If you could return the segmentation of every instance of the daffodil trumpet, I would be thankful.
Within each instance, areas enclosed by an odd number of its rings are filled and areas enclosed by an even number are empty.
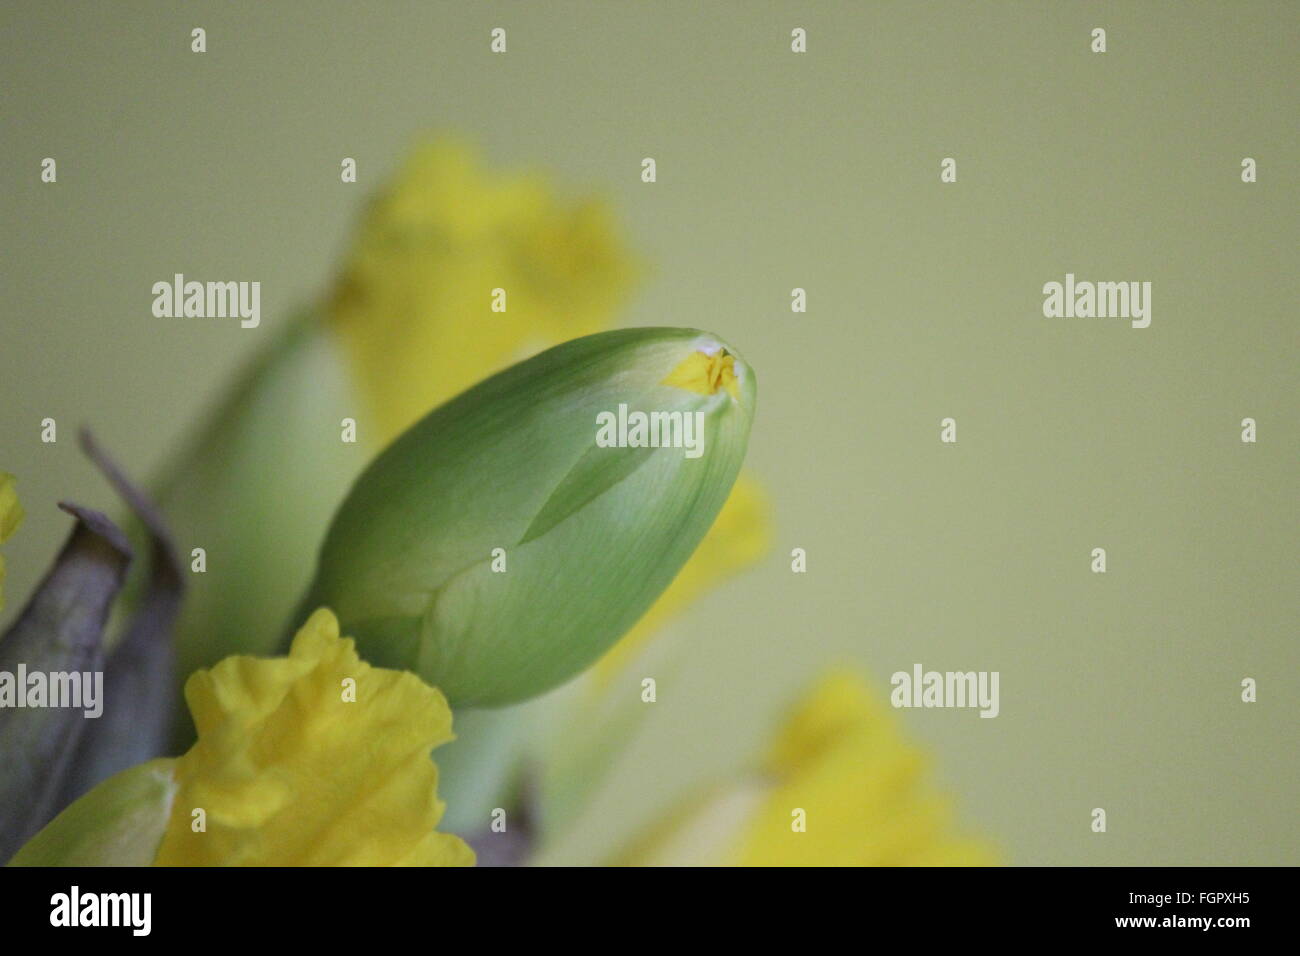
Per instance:
[[[475,854],[461,839],[436,829],[445,808],[437,793],[438,769],[429,752],[452,738],[452,715],[442,694],[409,673],[376,668],[361,660],[329,611],[320,608],[298,630],[286,657],[232,656],[189,677],[184,693],[197,729],[197,742],[179,758],[152,760],[112,776],[66,808],[20,850],[10,866],[184,866],[207,865],[240,866],[472,866]]]

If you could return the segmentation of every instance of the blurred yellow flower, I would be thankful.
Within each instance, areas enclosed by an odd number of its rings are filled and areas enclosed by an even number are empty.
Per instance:
[[[629,293],[636,272],[616,233],[608,206],[596,200],[563,202],[540,174],[505,176],[485,170],[472,150],[460,142],[444,138],[419,148],[369,211],[330,305],[329,315],[346,344],[351,363],[375,418],[382,446],[436,406],[503,367],[560,342],[609,328]]]
[[[410,673],[370,667],[357,656],[352,640],[340,637],[336,619],[328,609],[317,610],[296,635],[288,658],[231,657],[191,677],[184,690],[198,731],[198,742],[173,765],[177,791],[167,827],[155,861],[157,865],[473,865],[474,854],[459,838],[434,830],[445,808],[436,796],[437,770],[429,750],[452,739],[450,710],[442,694]],[[205,827],[196,833],[200,808]]]
[[[765,769],[774,786],[743,833],[736,858],[741,865],[989,865],[997,862],[990,848],[953,830],[950,802],[929,788],[925,779],[926,760],[900,736],[894,715],[854,672],[836,671],[824,677],[795,709],[769,749]],[[806,832],[795,831],[795,809],[804,810]]]
[[[17,496],[14,476],[0,471],[0,544],[4,543],[15,532],[23,517],[23,510]],[[4,608],[3,584],[5,576],[4,556],[0,553],[0,611]]]
[[[925,779],[926,763],[920,752],[901,739],[893,715],[855,673],[838,671],[827,674],[798,704],[772,741],[760,771],[734,784],[719,788],[653,830],[624,861],[641,864],[785,865],[790,866],[993,865],[999,861],[991,847],[954,829],[949,802],[929,788]]]

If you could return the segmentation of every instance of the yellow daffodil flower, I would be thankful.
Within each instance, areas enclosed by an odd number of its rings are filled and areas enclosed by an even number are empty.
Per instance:
[[[437,772],[429,750],[452,739],[450,710],[441,693],[410,673],[374,668],[358,658],[352,640],[340,637],[335,615],[323,608],[315,612],[297,634],[287,658],[231,657],[189,679],[185,693],[199,734],[196,744],[175,762],[174,774],[178,787],[171,814],[155,863],[168,865],[472,865],[473,852],[457,837],[434,830],[444,809],[436,794]],[[206,828],[196,833],[196,811],[202,809]]]
[[[855,673],[840,670],[826,675],[796,707],[774,737],[760,769],[740,782],[718,788],[652,831],[624,861],[641,864],[809,865],[813,866],[990,865],[998,862],[994,851],[980,840],[964,836],[954,828],[949,803],[926,785],[924,756],[900,737],[894,716]]]
[[[540,175],[502,175],[485,169],[471,148],[446,138],[419,148],[367,215],[328,310],[377,422],[377,440],[382,446],[437,405],[498,370],[556,343],[609,328],[632,284],[636,269],[616,235],[609,207],[600,201],[564,202]]]
[[[319,609],[297,633],[287,658],[233,656],[191,676],[184,691],[198,731],[198,741],[181,758],[152,760],[109,778],[65,809],[18,852],[11,865],[423,866],[474,865],[474,853],[458,837],[435,830],[445,807],[437,796],[438,772],[429,750],[452,739],[451,712],[442,694],[410,673],[372,667],[357,657],[352,640],[340,636],[336,617],[327,609]]]
[[[14,476],[0,471],[0,545],[15,532],[23,517],[23,510],[17,498]],[[4,608],[3,584],[5,575],[4,557],[0,553],[0,611]]]

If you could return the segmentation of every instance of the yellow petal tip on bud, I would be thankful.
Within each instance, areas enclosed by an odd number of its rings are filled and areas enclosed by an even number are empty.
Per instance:
[[[661,384],[678,387],[704,395],[712,395],[724,388],[738,401],[740,394],[734,355],[721,346],[701,345],[694,351],[665,378]]]

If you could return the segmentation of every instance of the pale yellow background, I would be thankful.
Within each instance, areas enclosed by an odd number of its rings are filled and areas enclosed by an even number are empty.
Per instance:
[[[569,190],[606,194],[651,270],[624,323],[699,325],[732,340],[760,374],[760,408],[749,459],[775,499],[777,551],[765,565],[708,596],[675,626],[696,657],[683,682],[661,687],[655,715],[598,798],[584,837],[593,847],[760,738],[778,703],[830,659],[859,662],[885,694],[889,673],[912,666],[1001,671],[1002,716],[983,721],[972,711],[912,711],[901,718],[959,800],[965,821],[996,839],[1012,863],[1297,863],[1297,681],[1297,133],[1298,3],[300,3],[46,3],[6,3],[0,17],[0,181],[4,229],[0,364],[0,468],[17,473],[29,518],[6,548],[10,619],[65,533],[60,496],[108,508],[114,500],[74,447],[73,427],[88,422],[133,473],[146,476],[234,369],[290,310],[324,290],[365,200],[422,129],[467,133],[495,164],[545,168]],[[150,285],[179,270],[195,277],[263,281],[263,328],[152,318]],[[1085,279],[1153,281],[1153,325],[1139,332],[1121,320],[1043,319],[1041,285],[1070,271]],[[509,54],[487,52],[491,27],[508,28]],[[361,183],[339,183],[341,157],[358,159]],[[38,422],[58,418],[59,444],[39,444]],[[38,183],[43,156],[58,158],[59,184]],[[960,443],[940,445],[939,420],[956,417]],[[959,183],[940,185],[939,160],[957,158]],[[191,27],[208,29],[208,54],[189,53]],[[789,573],[791,547],[808,549],[808,574]],[[1259,703],[1238,702],[1242,677],[1259,680]],[[808,29],[809,53],[788,52],[792,27]],[[1090,574],[1089,551],[1106,547],[1110,572]],[[1109,810],[1109,834],[1088,831],[1094,806]],[[1109,53],[1088,52],[1092,27],[1107,28]],[[1257,418],[1259,444],[1240,443],[1239,421]],[[1259,161],[1259,183],[1240,183],[1241,157]],[[808,314],[790,314],[792,287],[808,289]],[[657,158],[659,182],[639,182],[641,157]]]

